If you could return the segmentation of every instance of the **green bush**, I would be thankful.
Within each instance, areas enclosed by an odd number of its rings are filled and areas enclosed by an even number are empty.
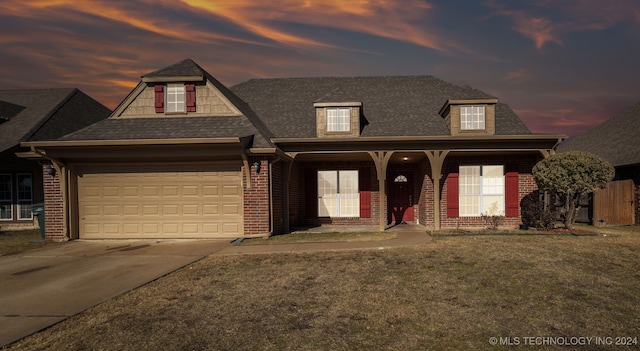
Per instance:
[[[563,205],[560,213],[564,224],[567,229],[572,229],[579,207],[579,199],[583,195],[605,187],[614,175],[614,169],[612,165],[596,155],[590,153],[577,151],[571,151],[564,153],[556,154],[536,164],[533,169],[533,176],[540,190],[553,192],[562,199]]]

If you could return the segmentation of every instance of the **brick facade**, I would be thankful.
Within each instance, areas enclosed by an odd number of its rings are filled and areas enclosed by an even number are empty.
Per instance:
[[[343,162],[331,161],[319,162],[294,162],[294,167],[290,181],[289,186],[291,228],[300,227],[311,227],[325,224],[338,225],[365,225],[369,226],[377,225],[380,211],[379,206],[379,191],[378,180],[376,176],[376,170],[373,162],[355,161],[347,161]],[[338,218],[324,217],[313,217],[307,216],[307,191],[309,186],[317,188],[316,179],[308,179],[316,176],[318,170],[360,170],[365,169],[369,169],[370,177],[370,197],[371,213],[369,218],[351,217]],[[313,174],[309,177],[305,175]]]
[[[60,174],[56,171],[54,175],[50,175],[52,169],[54,169],[52,164],[47,161],[43,161],[42,169],[43,173],[44,199],[45,231],[45,239],[51,241],[64,241],[69,239],[65,236],[64,211],[63,195],[60,185]]]
[[[335,225],[354,225],[377,226],[380,214],[379,200],[380,195],[374,162],[360,161],[334,161],[294,162],[290,171],[288,184],[284,183],[288,165],[281,161],[270,164],[270,160],[258,157],[252,157],[248,160],[251,170],[251,188],[246,187],[246,175],[243,169],[243,179],[245,186],[243,190],[244,204],[243,210],[244,220],[244,235],[253,236],[284,233],[285,187],[288,191],[290,229],[328,224]],[[345,218],[313,217],[307,216],[307,190],[313,180],[305,175],[316,174],[318,170],[362,170],[367,168],[370,175],[370,218],[353,217]],[[520,200],[537,189],[530,170],[540,158],[532,154],[506,157],[494,156],[484,156],[448,157],[445,161],[441,182],[440,210],[441,224],[442,228],[469,227],[482,227],[486,225],[482,217],[463,217],[451,218],[447,217],[447,177],[449,168],[462,164],[473,165],[495,164],[516,165],[519,171],[518,184],[518,196]],[[434,209],[433,205],[434,193],[429,162],[424,159],[417,164],[396,164],[388,166],[387,190],[395,175],[402,174],[412,179],[413,189],[413,222],[421,224],[428,228],[434,228]],[[44,161],[43,168],[46,240],[57,241],[68,240],[65,236],[63,197],[60,187],[60,174],[50,175],[51,164]],[[521,223],[520,210],[518,217],[504,217],[499,223],[503,226],[516,226]],[[636,181],[636,200],[640,203],[640,187]],[[639,209],[636,209],[636,223],[640,217]],[[259,173],[253,162],[261,164]],[[387,213],[388,223],[392,220]]]
[[[457,217],[453,218],[447,217],[447,181],[448,169],[451,169],[458,165],[517,165],[518,173],[518,202],[520,203],[525,196],[537,190],[537,186],[534,180],[531,172],[533,167],[542,157],[535,155],[521,155],[508,157],[501,156],[451,157],[446,160],[443,169],[441,205],[440,211],[441,215],[441,226],[444,228],[467,227],[483,227],[486,225],[485,220],[481,217]],[[519,207],[518,216],[510,217],[502,217],[499,224],[501,226],[517,226],[522,223],[521,218],[521,210]]]
[[[292,173],[289,185],[291,228],[300,227],[315,226],[324,224],[339,225],[377,225],[380,212],[378,182],[375,167],[372,162],[323,162],[294,162]],[[371,172],[371,218],[323,218],[311,217],[307,215],[307,198],[306,193],[309,180],[307,174],[310,169],[312,175],[319,170],[338,170],[361,169],[367,166]],[[519,203],[527,195],[538,189],[531,173],[533,166],[542,158],[536,154],[531,154],[507,156],[501,155],[465,156],[451,156],[445,159],[442,177],[440,181],[440,212],[441,224],[442,228],[469,227],[483,227],[487,225],[482,217],[447,217],[447,181],[448,169],[457,169],[457,165],[485,165],[490,164],[515,166],[518,171],[518,199]],[[413,186],[413,222],[430,228],[434,228],[434,187],[432,182],[430,164],[426,158],[415,164],[392,164],[388,166],[387,192],[395,176],[401,174],[411,179]],[[517,216],[503,217],[500,222],[500,226],[517,226],[522,223],[519,208]],[[387,223],[391,223],[392,219],[389,210],[386,216]],[[389,207],[389,198],[386,205]]]
[[[248,160],[249,162],[251,178],[251,187],[247,189],[246,173],[243,168],[244,187],[243,191],[244,201],[244,235],[248,236],[267,235],[270,231],[270,225],[269,176],[269,164],[268,160],[253,157]],[[254,166],[254,162],[260,163],[260,171]]]

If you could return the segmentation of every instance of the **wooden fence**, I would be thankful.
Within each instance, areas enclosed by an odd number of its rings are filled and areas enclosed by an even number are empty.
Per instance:
[[[610,181],[606,188],[596,191],[593,198],[593,225],[631,225],[635,224],[634,213],[634,185],[633,180]]]

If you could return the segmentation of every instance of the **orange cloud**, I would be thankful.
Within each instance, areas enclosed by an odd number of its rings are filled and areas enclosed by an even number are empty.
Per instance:
[[[537,49],[541,49],[548,43],[563,44],[562,37],[570,32],[583,31],[603,30],[625,22],[638,22],[638,15],[640,11],[637,0],[607,0],[606,4],[599,0],[546,1],[530,2],[527,10],[510,8],[511,3],[507,1],[489,0],[485,4],[496,11],[491,15],[509,17],[513,23],[513,29],[517,32],[533,41]],[[553,18],[548,14],[553,12]]]
[[[553,26],[549,20],[544,18],[526,18],[522,17],[515,20],[515,30],[534,41],[537,49],[541,49],[546,43],[554,43],[562,45],[562,41],[557,37]]]
[[[301,45],[332,47],[334,46],[285,31],[276,27],[275,22],[284,22],[313,25],[357,32],[398,40],[441,51],[445,51],[453,45],[443,41],[415,23],[419,21],[423,24],[433,6],[423,1],[413,0],[410,4],[393,1],[375,0],[357,0],[353,1],[329,0],[320,2],[293,0],[284,0],[279,2],[279,6],[275,7],[259,1],[241,0],[219,3],[197,0],[182,0],[185,4],[225,18],[250,32],[277,42],[294,46]]]

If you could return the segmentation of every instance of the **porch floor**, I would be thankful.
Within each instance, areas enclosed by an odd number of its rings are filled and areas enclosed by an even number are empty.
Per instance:
[[[378,232],[379,230],[378,225],[367,226],[326,225],[319,225],[321,226],[307,227],[296,227],[290,232],[295,233],[319,233],[338,232],[342,233],[349,232]],[[421,225],[412,223],[403,223],[396,225],[388,225],[385,230],[392,230],[402,232],[426,232],[427,228]]]

